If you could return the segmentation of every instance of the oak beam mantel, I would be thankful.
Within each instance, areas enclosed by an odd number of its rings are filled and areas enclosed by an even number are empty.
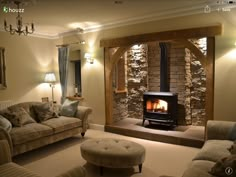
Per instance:
[[[214,76],[215,54],[215,36],[222,34],[222,25],[214,26],[196,28],[177,30],[172,31],[160,32],[145,34],[135,35],[131,36],[112,39],[104,39],[100,41],[100,46],[104,48],[104,66],[105,78],[105,97],[106,121],[106,125],[109,125],[113,123],[113,95],[112,78],[112,74],[116,65],[120,58],[132,45],[145,43],[157,41],[175,41],[179,42],[189,49],[193,53],[197,56],[204,68],[206,73],[206,103],[205,107],[206,111],[206,119],[209,120],[214,119]],[[187,39],[202,38],[207,36],[207,54],[206,56],[195,46]],[[117,47],[116,52],[112,54],[109,52],[111,48],[115,48],[113,47]]]
[[[221,24],[216,26],[203,27],[186,29],[167,31],[163,32],[159,32],[144,34],[135,35],[131,36],[124,37],[112,39],[104,39],[100,41],[100,46],[103,47],[116,47],[127,46],[137,44],[150,42],[157,41],[166,41],[180,39],[203,38],[201,37],[213,37],[222,33],[222,28]]]

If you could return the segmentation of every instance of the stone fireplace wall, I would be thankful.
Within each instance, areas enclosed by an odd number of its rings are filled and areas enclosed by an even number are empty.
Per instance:
[[[121,93],[114,93],[113,96],[113,118],[114,122],[115,122],[119,121],[128,117],[128,104],[127,93],[125,92]]]
[[[160,48],[158,42],[148,43],[149,44],[136,45],[131,48],[126,53],[124,58],[126,67],[126,92],[118,93],[113,93],[113,119],[116,121],[126,118],[130,118],[143,119],[143,103],[142,105],[143,92],[148,91],[160,91]],[[185,49],[183,45],[174,42],[168,43],[169,73],[170,92],[178,93],[178,125],[205,125],[205,102],[206,80],[206,76],[203,68],[198,60],[189,49]],[[206,41],[202,40],[191,40],[204,54],[206,51]]]
[[[204,69],[199,61],[194,54],[191,53],[190,57],[191,65],[190,64],[192,80],[191,95],[190,102],[191,100],[191,124],[194,125],[205,125],[206,119],[206,114],[205,116],[206,111],[205,108],[206,88],[206,74]],[[203,39],[195,39],[191,40],[194,45],[199,48],[202,52],[204,54],[206,54],[207,50],[206,43],[206,38],[201,38]]]
[[[148,59],[147,51],[147,47],[146,43],[141,45],[135,45],[127,51],[127,62],[128,66],[127,73],[127,77],[128,83],[127,81],[128,101],[128,117],[131,118],[135,118],[142,119],[143,117],[143,93],[148,90],[147,89],[147,84],[148,68],[147,57]]]
[[[185,122],[185,108],[184,104],[185,100],[185,63],[184,59],[185,55],[184,48],[183,46],[177,43],[169,43],[168,45],[168,49],[169,71],[169,76],[170,92],[173,92],[178,94],[178,124],[184,124]],[[148,90],[150,91],[154,91],[159,92],[160,90],[160,49],[159,44],[160,43],[157,42],[153,43],[149,43],[148,46]]]
[[[114,88],[113,101],[113,118],[115,122],[123,119],[128,117],[128,105],[127,92],[124,91],[122,92],[117,93],[116,90],[117,88],[118,90],[117,84],[120,80],[118,80],[117,76],[117,72],[119,72],[119,77],[121,77],[126,78],[121,80],[125,80],[127,79],[127,62],[124,56],[122,56],[118,62],[117,65],[121,65],[120,67],[118,66],[115,68],[115,72],[113,74],[113,84]],[[126,84],[125,82],[124,84]]]
[[[125,74],[127,78],[126,83],[126,91],[124,92],[114,92],[113,97],[113,117],[114,121],[118,121],[123,119],[126,118],[133,118],[142,119],[143,117],[143,102],[142,104],[143,98],[143,92],[147,91],[147,76],[148,72],[147,71],[148,67],[147,60],[148,57],[147,52],[147,47],[146,43],[141,45],[135,45],[128,50],[124,56],[119,60],[125,60]],[[115,74],[113,78],[114,81],[115,79]]]

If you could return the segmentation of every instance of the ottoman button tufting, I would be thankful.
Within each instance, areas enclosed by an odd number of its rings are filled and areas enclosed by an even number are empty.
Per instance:
[[[131,148],[129,146],[125,146],[126,150],[127,149]]]

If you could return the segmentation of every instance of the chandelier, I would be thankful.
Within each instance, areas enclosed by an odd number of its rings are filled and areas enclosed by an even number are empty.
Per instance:
[[[15,1],[13,2],[17,5],[17,9],[14,9],[14,11],[18,13],[17,17],[16,18],[16,28],[13,28],[11,24],[8,27],[7,22],[8,21],[4,20],[4,25],[5,31],[10,32],[11,35],[15,35],[13,34],[18,33],[18,35],[24,34],[25,35],[31,34],[33,33],[35,29],[34,30],[34,25],[35,24],[31,23],[31,27],[30,31],[27,25],[26,24],[24,29],[22,17],[21,18],[20,13],[22,9],[20,9],[20,1]],[[9,8],[8,11],[9,12],[11,11],[9,10],[13,10]]]

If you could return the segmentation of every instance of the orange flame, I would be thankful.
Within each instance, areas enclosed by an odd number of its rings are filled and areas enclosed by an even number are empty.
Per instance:
[[[158,112],[167,112],[168,108],[168,103],[166,101],[157,99],[158,100],[156,100],[153,102],[149,100],[146,102],[146,107],[147,111]]]

